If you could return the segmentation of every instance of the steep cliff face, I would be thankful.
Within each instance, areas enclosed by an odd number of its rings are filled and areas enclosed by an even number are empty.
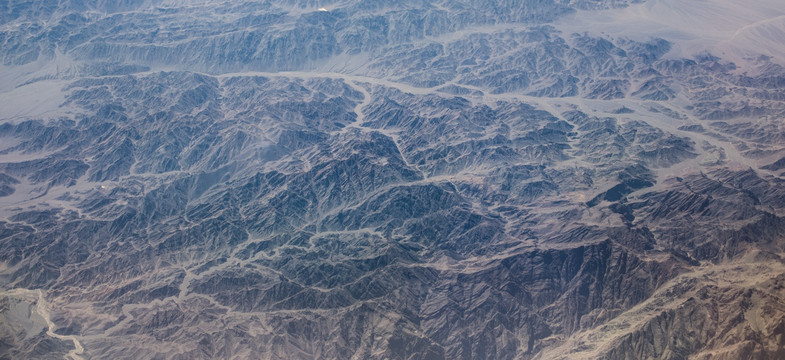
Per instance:
[[[131,1],[10,1],[0,7],[0,358],[46,358],[481,359],[776,359],[785,356],[785,206],[784,57],[760,44],[713,36],[777,31],[785,8],[775,0],[742,6],[730,0],[688,5],[666,0],[632,1],[245,1]],[[723,27],[700,16],[708,7],[728,24]]]

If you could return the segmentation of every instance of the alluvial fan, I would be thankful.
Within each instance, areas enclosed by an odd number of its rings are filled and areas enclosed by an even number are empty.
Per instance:
[[[236,1],[200,0],[5,0],[0,7],[0,359],[785,359],[785,4],[780,0],[504,0],[258,0]]]

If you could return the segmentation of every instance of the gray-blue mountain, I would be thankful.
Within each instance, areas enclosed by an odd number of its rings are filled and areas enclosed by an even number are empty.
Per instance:
[[[785,359],[785,58],[774,44],[785,29],[785,5],[769,0],[752,5],[736,0],[709,0],[692,4],[671,0],[333,0],[122,0],[3,0],[0,9],[0,359]]]

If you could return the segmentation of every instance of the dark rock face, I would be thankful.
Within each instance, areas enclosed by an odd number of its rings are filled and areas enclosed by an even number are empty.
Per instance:
[[[618,37],[595,31],[570,32],[570,21],[667,6],[636,1],[328,1],[167,2],[43,1],[0,2],[0,329],[0,358],[281,359],[775,359],[785,357],[785,160],[783,60],[760,55],[737,64],[711,53],[683,54],[682,38]]]

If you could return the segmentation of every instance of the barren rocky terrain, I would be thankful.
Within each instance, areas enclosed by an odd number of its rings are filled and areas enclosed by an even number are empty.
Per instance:
[[[505,1],[133,0],[11,0],[0,3],[0,359],[774,359],[785,358],[785,38],[785,6],[780,1],[570,0]]]

